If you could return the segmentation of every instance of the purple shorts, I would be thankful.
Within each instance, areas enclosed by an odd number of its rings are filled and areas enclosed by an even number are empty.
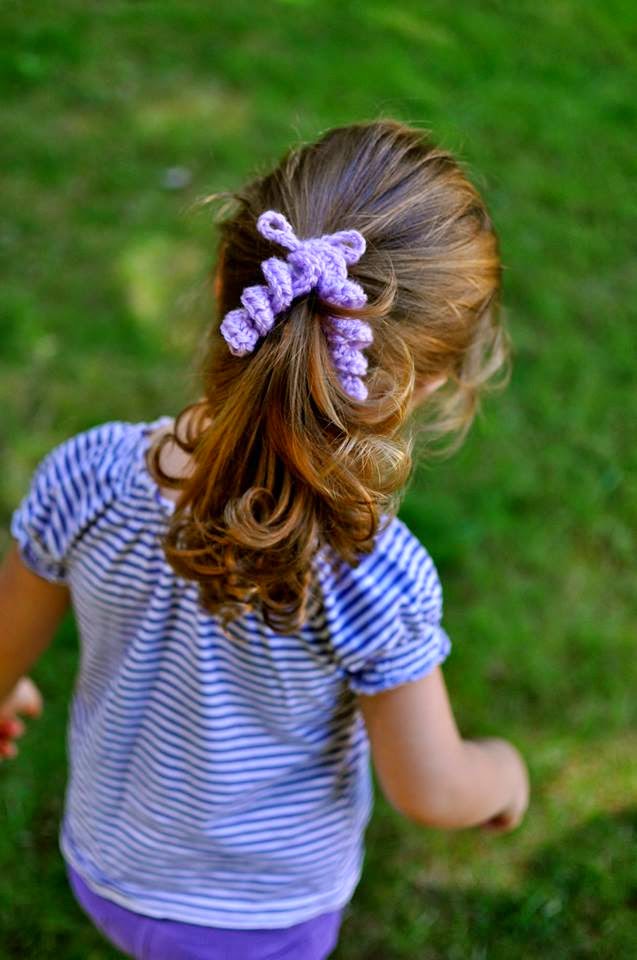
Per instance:
[[[272,929],[230,929],[206,926],[150,917],[131,911],[93,892],[74,869],[67,863],[69,881],[77,902],[100,932],[116,947],[125,954],[138,960],[300,960],[325,960],[336,946],[344,908],[286,928]]]

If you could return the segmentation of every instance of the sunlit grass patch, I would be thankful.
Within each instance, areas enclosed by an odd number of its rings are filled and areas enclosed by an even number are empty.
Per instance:
[[[205,287],[207,260],[205,251],[201,248],[170,236],[157,233],[142,236],[130,241],[122,250],[114,266],[115,274],[123,288],[126,303],[132,317],[150,341],[154,339],[167,349],[187,359],[195,345],[198,332],[196,311],[197,297]]]
[[[249,99],[235,90],[226,89],[220,84],[194,85],[182,82],[178,76],[167,88],[163,96],[141,99],[131,105],[134,121],[139,135],[143,138],[182,138],[203,140],[209,143],[212,136],[218,137],[243,131],[253,118]]]

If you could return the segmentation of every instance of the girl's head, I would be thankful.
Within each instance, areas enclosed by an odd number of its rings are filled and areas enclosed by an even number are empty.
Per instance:
[[[267,623],[280,632],[293,632],[303,623],[312,584],[311,560],[323,544],[351,565],[372,548],[382,513],[395,514],[410,475],[415,439],[447,435],[460,442],[474,417],[481,388],[506,358],[506,338],[499,321],[500,262],[497,237],[484,203],[451,154],[433,144],[427,132],[390,119],[333,128],[313,143],[291,149],[274,170],[256,178],[235,193],[215,195],[207,200],[224,199],[215,280],[217,316],[202,365],[203,397],[183,410],[164,442],[173,439],[194,461],[188,478],[173,479],[160,470],[160,445],[152,463],[162,482],[182,490],[164,542],[167,559],[179,575],[199,582],[202,605],[227,621],[258,605]],[[239,357],[232,354],[218,327],[227,313],[240,307],[243,289],[264,283],[261,262],[287,252],[257,232],[257,219],[267,209],[282,212],[300,239],[354,229],[363,235],[367,249],[347,273],[367,294],[367,304],[350,310],[322,302],[315,289],[293,300],[249,354]],[[370,324],[374,340],[367,348],[366,400],[357,401],[344,391],[331,359],[324,323],[327,315],[356,317]],[[183,436],[180,420],[187,413],[189,422]]]

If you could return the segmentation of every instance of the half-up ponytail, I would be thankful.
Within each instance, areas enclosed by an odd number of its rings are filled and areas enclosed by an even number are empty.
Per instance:
[[[226,623],[249,610],[260,610],[266,623],[279,633],[294,633],[304,624],[313,583],[312,560],[320,547],[353,566],[372,549],[383,515],[395,515],[411,472],[414,436],[408,415],[415,386],[442,374],[450,380],[446,398],[458,421],[459,396],[472,416],[482,355],[492,367],[501,341],[493,310],[500,275],[495,240],[480,199],[449,154],[434,147],[422,132],[389,119],[331,130],[316,143],[290,150],[275,170],[231,195],[230,213],[220,224],[217,317],[201,367],[203,398],[182,410],[173,429],[153,451],[151,466],[162,485],[182,490],[162,545],[176,574],[199,583],[202,606]],[[316,236],[349,229],[361,231],[368,247],[348,273],[365,291],[368,303],[354,309],[327,307],[313,291],[294,300],[247,356],[233,356],[218,329],[223,316],[239,306],[243,289],[263,282],[260,263],[277,251],[255,230],[258,217],[267,209],[280,210],[301,237]],[[360,404],[347,395],[333,366],[323,325],[327,314],[357,318],[370,324],[374,341],[368,348],[367,398]],[[172,478],[161,469],[161,450],[172,441],[192,459],[188,477]],[[467,356],[471,356],[471,382],[463,379]]]

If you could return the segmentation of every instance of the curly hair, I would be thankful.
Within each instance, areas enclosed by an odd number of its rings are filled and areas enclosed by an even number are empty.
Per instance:
[[[201,202],[223,201],[215,268],[217,321],[209,331],[200,370],[204,396],[185,407],[152,453],[150,466],[163,485],[181,490],[162,545],[168,562],[179,576],[198,582],[201,605],[226,623],[257,608],[270,628],[282,634],[296,633],[306,621],[313,580],[312,559],[325,544],[336,558],[355,566],[372,548],[382,522],[396,514],[411,473],[417,441],[448,438],[447,452],[460,444],[475,414],[481,390],[498,370],[505,370],[509,344],[500,316],[501,269],[498,239],[483,200],[451,153],[434,145],[428,132],[390,118],[333,128],[315,142],[291,148],[272,172],[256,177],[236,192],[214,194]],[[233,356],[218,329],[223,316],[239,305],[243,288],[262,282],[260,262],[279,251],[256,231],[257,218],[266,208],[282,211],[301,238],[355,228],[366,238],[366,251],[348,274],[364,288],[369,302],[356,309],[327,307],[314,292],[295,299],[249,356]],[[361,403],[344,392],[332,364],[320,319],[328,314],[361,318],[371,324],[374,340],[366,349],[368,397]],[[160,467],[161,450],[170,441],[191,457],[190,476],[173,478]],[[445,385],[417,406],[417,391],[438,379]]]

